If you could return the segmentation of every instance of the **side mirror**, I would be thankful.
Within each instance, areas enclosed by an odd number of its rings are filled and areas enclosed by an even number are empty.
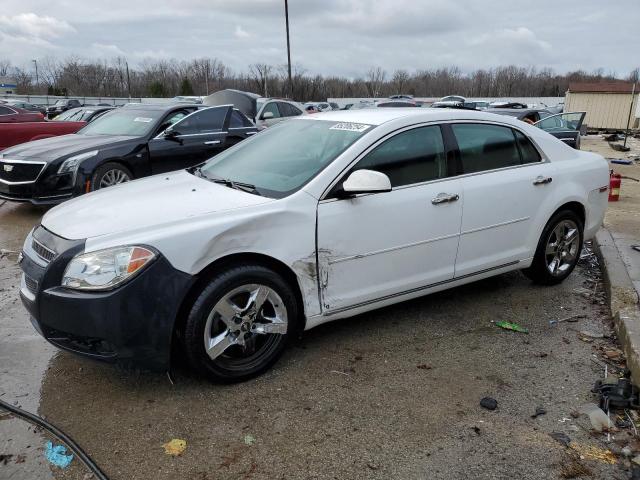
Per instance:
[[[388,192],[392,189],[389,177],[383,173],[371,170],[362,169],[352,172],[342,185],[342,190],[345,194],[352,195],[364,193],[371,193]]]
[[[273,112],[264,112],[261,117],[264,120],[266,120],[274,118],[274,116]]]

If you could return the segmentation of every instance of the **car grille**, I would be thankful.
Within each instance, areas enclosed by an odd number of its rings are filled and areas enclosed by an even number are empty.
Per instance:
[[[54,251],[46,247],[35,239],[32,239],[32,248],[37,255],[42,259],[46,261],[47,263],[51,261],[56,257],[57,253]]]
[[[36,294],[38,287],[38,282],[29,276],[25,274],[24,276],[25,282],[25,284],[27,288],[31,293]]]
[[[35,181],[45,166],[45,162],[30,162],[26,163],[20,162],[7,161],[0,159],[0,181],[11,184],[20,183],[30,183]]]

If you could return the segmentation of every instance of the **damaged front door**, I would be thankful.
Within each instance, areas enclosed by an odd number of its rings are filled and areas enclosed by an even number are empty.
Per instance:
[[[422,290],[431,285],[452,279],[458,243],[462,210],[462,193],[460,181],[455,178],[447,178],[447,164],[443,141],[439,126],[411,128],[397,134],[377,146],[359,161],[340,181],[334,190],[318,207],[318,251],[323,308],[329,313]],[[387,192],[359,195],[349,198],[340,195],[340,186],[352,171],[361,169],[374,170],[388,175],[393,190]]]

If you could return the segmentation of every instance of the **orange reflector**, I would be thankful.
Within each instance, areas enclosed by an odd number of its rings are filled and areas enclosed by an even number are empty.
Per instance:
[[[132,252],[128,265],[127,269],[127,273],[132,273],[136,271],[147,263],[155,255],[150,251],[140,247],[135,247]]]
[[[87,180],[85,186],[85,193],[89,193],[90,191],[90,180]]]

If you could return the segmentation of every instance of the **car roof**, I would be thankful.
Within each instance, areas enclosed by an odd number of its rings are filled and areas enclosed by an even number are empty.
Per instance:
[[[150,110],[161,111],[168,111],[176,109],[185,108],[189,108],[191,109],[199,107],[201,105],[190,103],[168,103],[164,104],[156,103],[129,103],[122,106],[121,108],[130,109],[152,111]]]
[[[307,121],[314,121],[325,120],[341,122],[359,123],[373,125],[381,125],[385,123],[402,119],[411,120],[417,122],[427,122],[457,120],[468,120],[491,121],[511,124],[521,126],[522,122],[512,117],[481,111],[461,109],[424,109],[412,107],[405,108],[379,108],[330,111],[302,117],[295,117]]]

